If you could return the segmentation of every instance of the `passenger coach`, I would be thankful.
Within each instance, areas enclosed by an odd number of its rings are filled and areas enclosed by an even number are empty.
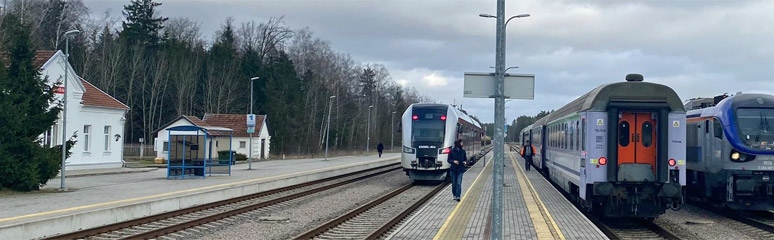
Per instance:
[[[402,166],[407,175],[413,180],[445,180],[450,164],[446,160],[455,140],[459,139],[463,140],[464,149],[468,152],[468,156],[472,156],[474,152],[480,148],[482,137],[482,130],[480,124],[473,120],[466,114],[447,104],[411,104],[403,114],[400,128],[402,133]]]
[[[687,189],[689,197],[734,209],[769,211],[774,210],[774,132],[772,128],[774,118],[774,96],[761,94],[738,94],[719,101],[716,106],[688,111],[688,180],[690,184]]]
[[[625,82],[602,85],[539,120],[522,131],[522,139],[531,140],[536,150],[536,155],[533,159],[533,164],[586,208],[603,216],[630,216],[652,218],[664,213],[667,208],[678,209],[683,202],[682,188],[685,184],[686,131],[685,124],[686,112],[679,97],[671,88],[659,84],[643,82],[642,74],[628,74]]]

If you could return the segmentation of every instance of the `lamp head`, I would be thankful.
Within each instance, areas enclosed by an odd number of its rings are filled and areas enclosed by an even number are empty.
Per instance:
[[[70,30],[64,33],[65,37],[66,36],[73,34],[77,34],[80,33],[80,30],[76,29],[72,29],[74,30]]]
[[[520,18],[529,17],[532,15],[528,14],[521,14],[514,17]]]
[[[489,18],[496,18],[496,16],[489,14],[479,14],[480,17]]]
[[[258,77],[252,77],[250,80],[252,81],[257,80],[260,78]]]

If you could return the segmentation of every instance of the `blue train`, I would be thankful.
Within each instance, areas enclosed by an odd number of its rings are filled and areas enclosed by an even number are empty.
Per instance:
[[[693,99],[685,106],[692,109],[687,113],[687,166],[688,170],[687,179],[689,183],[686,190],[690,198],[737,210],[751,210],[770,211],[774,209],[774,140],[774,96],[762,94],[739,94],[729,97],[724,95],[713,98]]]

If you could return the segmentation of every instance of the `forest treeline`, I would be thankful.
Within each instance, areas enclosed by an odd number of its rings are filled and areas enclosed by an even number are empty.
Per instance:
[[[191,115],[201,117],[206,113],[249,114],[251,77],[260,77],[254,83],[254,113],[268,115],[268,124],[272,140],[272,152],[282,154],[317,154],[324,146],[329,97],[333,95],[330,133],[330,148],[340,150],[365,150],[367,118],[371,111],[371,150],[380,141],[389,147],[392,119],[397,129],[400,116],[409,104],[429,100],[413,89],[401,86],[391,79],[388,69],[381,65],[358,63],[345,53],[335,50],[330,42],[315,36],[312,30],[307,28],[293,29],[286,24],[282,16],[266,16],[264,21],[235,22],[232,18],[225,19],[211,40],[203,36],[200,23],[189,18],[168,18],[159,13],[160,2],[151,0],[127,0],[120,17],[107,15],[93,16],[81,0],[8,0],[1,14],[17,17],[24,26],[28,27],[34,47],[39,50],[63,50],[65,43],[63,32],[77,28],[82,32],[70,40],[71,64],[80,76],[132,108],[127,115],[125,141],[135,143],[140,138],[153,139],[153,131],[181,115]]]

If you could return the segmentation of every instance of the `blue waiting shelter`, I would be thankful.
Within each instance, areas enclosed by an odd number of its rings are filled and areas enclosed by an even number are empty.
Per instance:
[[[176,178],[197,177],[206,178],[206,175],[219,174],[226,174],[231,175],[231,167],[234,160],[231,148],[233,135],[233,130],[227,128],[217,127],[204,127],[185,125],[168,128],[168,147],[167,178]],[[227,154],[216,154],[227,149],[220,150],[217,146],[225,146],[217,144],[219,140],[228,138],[228,145]],[[213,158],[213,152],[215,152],[217,157]]]

